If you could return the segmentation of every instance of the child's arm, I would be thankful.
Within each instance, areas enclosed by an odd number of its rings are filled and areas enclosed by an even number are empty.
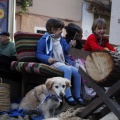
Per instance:
[[[48,59],[52,56],[47,55],[46,52],[46,46],[45,42],[46,44],[45,39],[41,38],[38,42],[37,44],[37,48],[36,55],[37,59],[41,61],[42,63],[49,64]]]
[[[76,45],[76,40],[72,40],[71,42],[67,43],[67,42],[64,38],[62,41],[62,45],[64,53],[67,54],[68,54],[69,50],[71,47],[75,47]]]
[[[66,40],[62,38],[62,39],[61,43],[62,41],[61,45],[62,44],[63,51],[65,54],[69,54],[68,53],[71,46],[71,44],[69,42],[68,44]]]
[[[95,39],[91,38],[90,37],[87,41],[87,43],[91,49],[92,50],[104,50],[104,48],[98,45],[97,41]]]
[[[106,47],[110,50],[115,52],[117,51],[113,48],[115,47],[113,47],[108,43],[107,42]]]

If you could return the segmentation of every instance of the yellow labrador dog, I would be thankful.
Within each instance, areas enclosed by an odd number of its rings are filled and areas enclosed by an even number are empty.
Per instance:
[[[25,97],[22,100],[19,107],[21,110],[21,108],[26,111],[32,110],[36,110],[36,109],[43,114],[44,118],[49,118],[54,116],[55,109],[58,108],[58,107],[62,101],[62,97],[65,95],[65,91],[67,87],[71,86],[70,80],[66,79],[68,78],[56,77],[51,78],[47,79],[46,83],[38,86],[33,89],[27,93]]]

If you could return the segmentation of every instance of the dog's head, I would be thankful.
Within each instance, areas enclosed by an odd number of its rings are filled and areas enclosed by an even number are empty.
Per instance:
[[[57,96],[62,97],[65,95],[65,91],[67,87],[71,86],[71,84],[70,80],[66,79],[68,78],[56,77],[51,78],[47,79],[46,84],[45,82],[46,87],[52,94],[56,94]]]

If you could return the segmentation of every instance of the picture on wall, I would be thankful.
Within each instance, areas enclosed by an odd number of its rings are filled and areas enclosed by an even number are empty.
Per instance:
[[[9,0],[0,0],[0,32],[7,31],[8,31],[8,10],[9,4]]]

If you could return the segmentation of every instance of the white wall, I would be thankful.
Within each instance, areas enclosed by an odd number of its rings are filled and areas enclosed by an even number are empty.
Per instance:
[[[110,30],[110,40],[109,38],[110,42],[111,43],[115,44],[120,45],[120,22],[118,22],[118,19],[120,19],[120,0],[112,0],[112,8],[111,15]]]
[[[91,29],[93,22],[94,18],[94,14],[93,13],[89,13],[87,10],[87,6],[86,2],[83,2],[83,6],[82,15],[82,23],[83,35],[83,39],[85,39],[89,36],[88,35],[92,33]]]

